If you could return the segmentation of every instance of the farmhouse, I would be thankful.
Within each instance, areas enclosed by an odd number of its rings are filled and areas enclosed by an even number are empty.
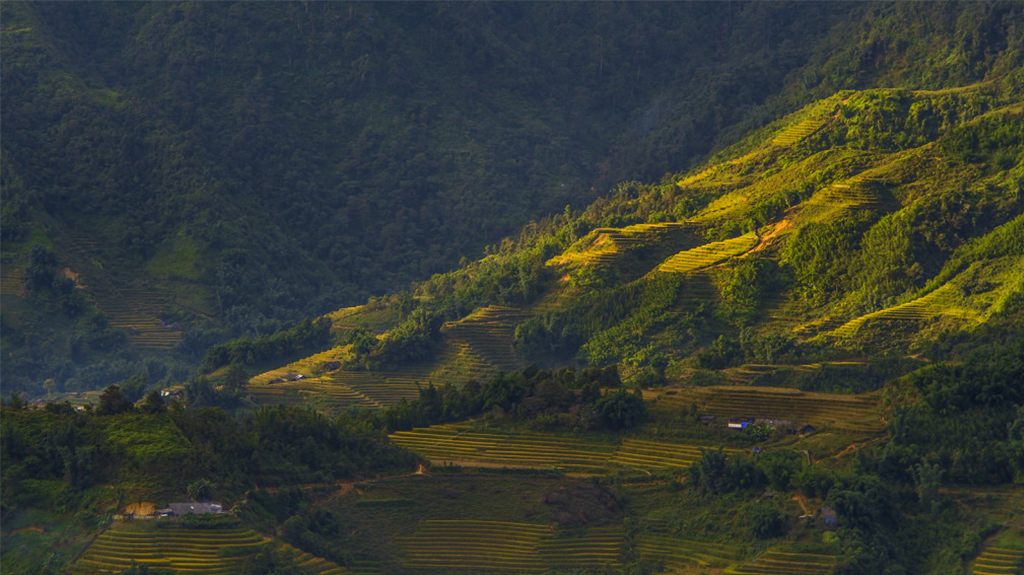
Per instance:
[[[342,364],[340,361],[331,361],[325,363],[322,367],[323,371],[334,371],[341,368]]]
[[[733,429],[745,429],[753,423],[753,419],[749,418],[731,418],[728,422],[728,428]]]
[[[822,507],[819,511],[818,521],[820,526],[826,529],[836,529],[839,525],[838,516],[835,510],[830,507]]]

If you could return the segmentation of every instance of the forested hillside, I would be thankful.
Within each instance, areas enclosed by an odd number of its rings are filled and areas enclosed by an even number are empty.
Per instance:
[[[48,378],[59,389],[90,390],[145,370],[152,380],[181,379],[205,347],[224,336],[269,334],[306,316],[358,303],[476,258],[530,221],[586,206],[623,180],[651,181],[686,168],[747,132],[838,90],[876,86],[937,89],[1002,77],[1019,64],[1019,7],[1009,3],[908,5],[831,3],[573,4],[339,4],[7,3],[3,4],[3,190],[4,344],[8,384],[37,392]]]
[[[0,571],[13,574],[429,575],[447,573],[823,575],[1018,575],[1024,572],[1024,301],[1024,6],[1018,3],[667,3],[663,4],[133,3],[16,4],[3,2],[3,208]]]

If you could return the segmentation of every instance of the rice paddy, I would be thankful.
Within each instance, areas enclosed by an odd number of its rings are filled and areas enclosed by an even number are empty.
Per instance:
[[[757,237],[752,233],[727,240],[712,242],[699,247],[681,252],[669,258],[658,267],[658,271],[670,273],[687,273],[711,266],[746,252],[757,244]]]
[[[695,400],[701,413],[728,418],[742,417],[787,420],[794,425],[828,425],[853,431],[878,432],[884,428],[877,412],[877,398],[876,394],[850,395],[806,392],[787,388],[736,386],[712,386],[693,389],[689,393],[660,396],[657,401],[663,405],[677,405],[681,408],[686,408]]]
[[[465,425],[438,425],[409,431],[399,431],[390,435],[392,441],[436,462],[455,462],[464,466],[498,466],[544,468],[567,468],[595,471],[623,468],[648,470],[652,471],[669,468],[685,468],[701,457],[700,446],[626,438],[619,443],[599,443],[563,436],[530,432],[494,432],[476,429]],[[736,453],[731,448],[727,453]]]
[[[827,334],[834,337],[845,338],[853,337],[866,322],[873,320],[908,321],[920,321],[942,316],[947,316],[969,321],[981,321],[981,314],[975,311],[958,306],[958,300],[961,296],[956,286],[951,283],[947,283],[931,292],[908,302],[880,310],[854,319],[833,330]]]
[[[98,536],[72,568],[71,572],[79,574],[105,572],[116,572],[128,569],[134,561],[151,569],[167,569],[191,575],[226,575],[236,572],[239,566],[247,557],[257,553],[268,541],[258,534],[246,528],[214,529],[191,529],[173,526],[146,525],[147,529],[136,529],[123,524],[115,526]]]
[[[560,536],[550,525],[494,521],[468,520],[423,520],[414,535],[398,538],[403,554],[402,564],[406,567],[442,569],[481,569],[505,571],[542,571],[559,568],[592,568],[618,566],[625,541],[621,528],[594,528],[577,537]]]
[[[975,559],[970,575],[1019,575],[1024,572],[1024,550],[994,547],[989,547]]]
[[[502,369],[514,369],[522,367],[523,363],[516,354],[513,344],[515,325],[527,316],[517,308],[498,306],[489,306],[473,313],[457,322],[451,322],[443,327],[442,333],[449,339],[466,345],[471,353],[485,362]]]
[[[598,228],[590,232],[585,239],[581,241],[582,247],[571,249],[548,261],[548,265],[558,265],[570,263],[588,266],[605,266],[613,263],[624,253],[637,247],[657,245],[671,240],[673,235],[692,226],[690,222],[665,222],[629,225],[623,228]]]
[[[625,438],[609,461],[627,467],[646,469],[687,468],[702,457],[701,447],[697,446]],[[735,453],[740,450],[726,449],[726,453]]]
[[[350,572],[345,568],[337,564],[298,549],[286,543],[282,543],[278,549],[278,553],[289,558],[294,565],[309,575],[348,575]]]
[[[776,551],[768,551],[755,559],[725,569],[724,573],[731,575],[825,575],[830,572],[837,562],[835,556],[809,553],[796,553]]]
[[[0,296],[12,296],[25,297],[25,287],[24,282],[25,272],[25,268],[13,267],[5,264],[0,270]]]
[[[90,290],[99,308],[108,318],[110,327],[123,329],[127,334],[127,343],[134,348],[165,349],[174,347],[181,339],[180,326],[169,325],[158,317],[162,309],[172,303],[173,297],[169,294],[155,289],[143,288],[129,288],[125,289]]]
[[[484,381],[499,368],[481,357],[470,343],[453,336],[446,336],[434,360],[403,366],[399,369],[367,371],[341,368],[325,372],[322,366],[331,361],[336,361],[346,355],[346,348],[335,348],[253,377],[249,383],[247,391],[259,403],[273,405],[308,406],[332,415],[351,408],[380,409],[418,398],[420,388],[433,384],[438,387],[447,384],[460,385],[472,379]],[[503,350],[484,334],[473,341],[493,358]],[[469,330],[470,339],[482,335]],[[301,379],[281,380],[301,375]]]
[[[811,117],[788,127],[777,134],[773,140],[773,144],[777,146],[790,146],[815,132],[824,125],[826,119],[818,117]]]
[[[742,555],[737,548],[727,545],[699,541],[677,537],[673,535],[657,533],[644,533],[638,536],[636,543],[636,549],[642,559],[648,561],[658,561],[667,568],[673,570],[683,570],[695,565],[704,566],[722,566],[741,559]]]

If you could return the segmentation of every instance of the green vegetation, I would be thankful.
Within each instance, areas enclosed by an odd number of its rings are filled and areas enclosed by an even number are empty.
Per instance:
[[[895,575],[1009,574],[1020,571],[1024,539],[1024,195],[1023,8],[1014,3],[565,5],[145,4],[45,5],[4,3],[2,9],[3,135],[0,292],[5,401],[0,409],[0,568],[6,573],[187,573],[408,575],[456,571]],[[183,500],[219,502],[229,512],[160,519],[149,512]]]
[[[928,145],[956,159],[955,174],[937,182],[978,182],[967,187],[960,221],[987,224],[1000,187],[1013,183],[1020,133],[1011,119],[1021,111],[1003,97],[1019,86],[1015,4],[970,3],[914,9],[894,4],[655,5],[639,7],[529,4],[510,6],[321,6],[315,10],[273,5],[42,5],[3,5],[3,190],[3,340],[7,384],[37,395],[48,378],[68,393],[96,390],[146,370],[151,381],[182,380],[210,345],[228,338],[270,336],[301,321],[442,274],[421,286],[421,295],[439,294],[457,309],[441,318],[453,322],[488,304],[523,307],[543,293],[554,271],[542,265],[553,257],[586,265],[566,272],[574,286],[610,285],[642,275],[674,253],[758,231],[807,199],[797,218],[816,219],[876,208],[904,192],[888,189],[887,177],[923,167]],[[915,273],[910,287],[899,270],[860,265],[847,276],[864,281],[857,299],[864,313],[875,311],[934,273],[917,256],[927,245],[880,256]],[[426,356],[424,334],[407,333],[378,350],[384,364]],[[507,252],[513,243],[546,235],[528,262],[505,256],[451,272],[462,259]],[[55,284],[28,273],[33,245],[51,251],[53,270],[70,273]],[[981,229],[931,241],[944,254]],[[933,228],[917,215],[897,225],[926,232]],[[879,153],[894,156],[885,168],[862,165]],[[717,164],[681,174],[713,152]],[[467,274],[492,276],[460,292]],[[679,240],[697,231],[704,241]],[[388,319],[366,316],[378,327]]]

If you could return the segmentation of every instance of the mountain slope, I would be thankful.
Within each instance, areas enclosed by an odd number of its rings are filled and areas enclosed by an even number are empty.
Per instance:
[[[638,384],[683,380],[746,363],[783,365],[759,367],[762,380],[780,369],[819,361],[888,353],[920,353],[940,334],[973,330],[986,323],[1018,325],[1024,291],[1024,227],[1022,106],[1010,80],[943,92],[880,90],[841,93],[804,109],[736,147],[735,155],[651,185],[629,184],[581,213],[542,222],[488,258],[418,285],[404,313],[392,315],[393,328],[369,351],[340,347],[335,355],[363,378],[379,380],[378,395],[391,386],[413,393],[417,382],[455,383],[481,377],[488,371],[457,369],[465,352],[493,372],[531,363],[603,365],[618,364],[624,376]],[[345,315],[346,326],[359,326],[358,312]],[[383,306],[400,306],[398,298]]]
[[[809,108],[786,134],[764,125],[844,89],[891,87],[942,89],[1001,79],[1021,65],[1019,4],[736,3],[652,4],[322,4],[318,5],[157,3],[3,4],[2,185],[5,355],[11,387],[38,392],[48,378],[67,391],[96,388],[146,370],[152,379],[179,379],[208,345],[226,336],[270,334],[308,316],[364,301],[493,251],[527,222],[585,206],[618,181],[655,179],[668,170],[682,170],[742,138],[749,149],[772,137],[785,146],[819,129],[823,117]],[[77,279],[83,290],[22,290],[35,244],[53,251],[53,269]],[[619,228],[648,220],[623,222],[611,211],[589,225]],[[691,205],[669,215],[679,221],[693,216]],[[604,247],[632,242],[629,229]],[[724,197],[722,217],[736,206]]]

